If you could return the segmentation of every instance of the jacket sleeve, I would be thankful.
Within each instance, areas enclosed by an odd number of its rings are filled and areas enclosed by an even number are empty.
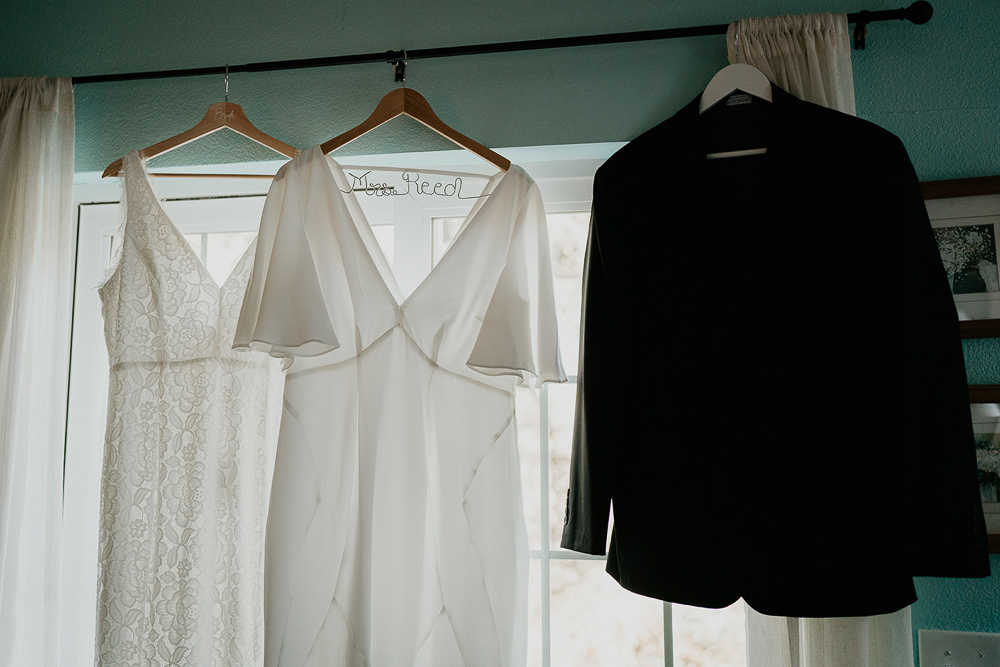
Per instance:
[[[909,552],[913,576],[981,577],[990,575],[989,560],[977,472],[975,437],[971,420],[966,372],[955,305],[920,190],[918,179],[901,143],[896,139],[895,208],[902,221],[906,280],[904,330],[899,337],[905,344],[907,375],[905,379],[907,407],[908,453],[904,464],[905,478],[911,483],[907,516],[911,535],[923,535],[918,547]]]
[[[621,388],[613,386],[614,366],[622,351],[620,331],[623,325],[602,251],[602,224],[607,224],[605,202],[601,192],[599,172],[595,182],[593,207],[583,275],[583,295],[577,392],[570,475],[565,521],[561,544],[563,548],[601,556],[606,553],[608,522],[613,487],[615,442],[621,437],[620,420]]]

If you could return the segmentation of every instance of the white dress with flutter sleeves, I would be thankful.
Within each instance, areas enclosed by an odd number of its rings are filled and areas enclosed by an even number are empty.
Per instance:
[[[525,662],[527,557],[514,412],[514,387],[566,379],[559,356],[545,213],[537,185],[519,166],[493,176],[441,260],[408,296],[402,293],[340,166],[316,146],[280,169],[265,204],[253,269],[233,346],[265,351],[287,359],[284,405],[266,534],[265,582],[265,662],[267,666],[518,666]]]

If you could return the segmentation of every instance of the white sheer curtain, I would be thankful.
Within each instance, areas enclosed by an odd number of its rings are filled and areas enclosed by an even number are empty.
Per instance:
[[[764,616],[746,606],[747,654],[747,667],[913,667],[913,642],[909,606],[893,614],[865,617],[827,618],[799,618]]]
[[[58,655],[58,615],[63,456],[74,244],[72,197],[74,146],[74,106],[70,79],[0,78],[0,666],[57,665]]]
[[[826,14],[743,19],[729,25],[727,38],[729,60],[731,64],[744,63],[757,67],[773,83],[799,98],[847,113],[855,116],[855,101],[848,24],[846,14]]]
[[[813,14],[809,15],[743,19],[729,26],[727,38],[730,63],[750,64],[762,71],[770,81],[801,99],[854,115],[855,103],[848,24],[846,14]],[[913,667],[912,632],[909,607],[883,616],[840,618],[793,618],[764,616],[747,607],[747,667]]]

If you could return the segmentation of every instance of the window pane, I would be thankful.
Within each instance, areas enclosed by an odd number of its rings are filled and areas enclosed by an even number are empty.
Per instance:
[[[517,388],[515,397],[516,421],[521,469],[522,490],[529,549],[537,550],[541,548],[540,454],[539,447],[539,390],[527,388]]]
[[[392,224],[372,225],[372,231],[391,270],[394,266],[395,227],[393,224]]]
[[[225,232],[209,233],[207,240],[207,254],[206,267],[216,284],[221,286],[229,276],[236,264],[243,256],[247,248],[256,236],[256,232]]]
[[[200,261],[204,263],[205,258],[202,245],[203,241],[202,238],[203,234],[196,233],[194,234],[184,234],[184,237],[187,241]]]
[[[555,213],[547,215],[547,225],[549,231],[561,354],[566,372],[571,375],[576,374],[577,370],[582,283],[582,274],[590,216],[589,212],[574,213]]]
[[[674,665],[689,667],[742,667],[746,666],[744,602],[740,600],[725,609],[707,609],[676,604],[672,605],[673,640],[674,644]]]
[[[465,219],[464,217],[444,217],[433,219],[432,240],[432,263],[435,267],[456,236],[462,225]]]
[[[606,564],[602,561],[557,561],[551,561],[552,637],[552,667],[664,667],[662,602],[626,591],[604,571]]]

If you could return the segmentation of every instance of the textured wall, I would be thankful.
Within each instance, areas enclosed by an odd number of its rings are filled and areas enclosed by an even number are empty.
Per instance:
[[[1000,95],[996,89],[1000,77],[1000,59],[986,55],[990,45],[1000,38],[1000,4],[993,0],[931,0],[935,10],[933,20],[918,28],[881,32],[879,23],[870,27],[871,48],[859,57],[855,51],[854,68],[858,115],[886,128],[902,137],[922,181],[1000,174]],[[864,146],[857,146],[859,156],[863,156]],[[897,1],[899,6],[910,3]]]
[[[1000,351],[997,344],[999,339],[972,339],[963,341],[963,351],[965,359],[968,379],[969,384],[1000,384]]]
[[[995,575],[988,579],[917,578],[916,585],[919,601],[910,608],[914,629],[923,628],[958,631],[991,632],[1000,632],[1000,561],[1000,555],[992,554],[990,564]]]
[[[32,75],[71,76],[229,64],[728,22],[739,17],[808,12],[898,8],[909,0],[720,0],[698,3],[681,0],[435,0],[424,3],[380,0],[352,4],[341,0],[249,0],[222,4],[197,0],[73,2],[66,0],[5,0],[0,30],[0,76]],[[444,121],[485,144],[497,147],[629,140],[687,103],[726,62],[722,36],[679,40],[410,62],[408,84],[423,93]],[[934,0],[935,18],[921,28],[900,22],[871,24],[868,50],[853,52],[858,114],[893,131],[903,139],[923,180],[1000,174],[1000,59],[992,55],[1000,36],[1000,4],[992,0]],[[260,129],[302,149],[323,141],[360,122],[393,85],[389,65],[376,64],[299,71],[232,75],[230,96]],[[224,94],[221,76],[77,86],[77,170],[96,171],[131,149],[142,147],[190,127]],[[913,608],[914,627],[1000,631],[1000,558],[993,556],[994,577],[986,580],[920,579],[920,601]],[[263,159],[272,155],[231,136],[198,142],[158,161],[158,165]],[[451,147],[428,133],[398,121],[345,148],[344,154]],[[999,378],[997,341],[981,341],[968,348],[971,377]],[[817,150],[851,150],[865,160],[865,145],[821,147]]]
[[[954,631],[989,632],[1000,633],[1000,554],[991,554],[990,561],[993,576],[987,579],[919,578],[915,580],[918,602],[911,606],[911,616],[914,632],[914,655],[917,656],[917,632],[920,628]]]

